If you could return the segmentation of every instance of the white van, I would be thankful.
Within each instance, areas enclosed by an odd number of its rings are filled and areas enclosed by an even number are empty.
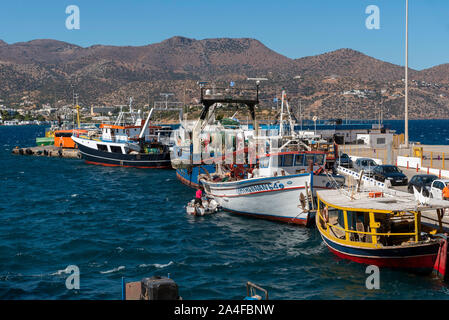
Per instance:
[[[433,181],[431,186],[430,193],[430,197],[441,200],[443,199],[442,192],[442,191],[447,184],[449,184],[449,179],[438,179]]]

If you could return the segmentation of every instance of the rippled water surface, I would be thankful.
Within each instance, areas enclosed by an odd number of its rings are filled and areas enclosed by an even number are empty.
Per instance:
[[[192,217],[185,214],[184,206],[194,195],[194,191],[178,182],[173,170],[150,170],[126,168],[113,168],[89,165],[80,160],[22,156],[15,156],[10,153],[13,147],[34,145],[35,137],[44,135],[44,128],[35,126],[0,127],[0,191],[0,299],[121,299],[121,277],[130,281],[153,275],[169,275],[179,284],[181,296],[186,299],[240,299],[246,294],[245,283],[250,280],[268,289],[272,299],[444,299],[449,298],[447,286],[432,276],[420,276],[389,270],[381,270],[381,290],[366,290],[365,285],[366,275],[364,266],[338,259],[327,250],[320,238],[317,230],[220,213],[207,217]],[[427,143],[449,137],[442,131],[449,127],[449,121],[429,121],[426,126],[421,122],[411,123],[411,140],[423,140]],[[80,290],[66,290],[64,269],[69,265],[78,265],[81,275]],[[436,137],[417,126],[432,127],[432,131],[441,133]],[[401,124],[393,122],[392,127],[400,130]]]

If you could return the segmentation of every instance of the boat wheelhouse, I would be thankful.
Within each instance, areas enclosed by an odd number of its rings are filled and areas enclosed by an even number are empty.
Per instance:
[[[449,207],[449,202],[431,199],[425,204],[420,204],[412,194],[388,189],[368,188],[358,192],[350,189],[324,190],[317,191],[317,202],[316,224],[323,240],[330,250],[339,257],[361,263],[385,267],[409,269],[418,272],[431,272],[437,261],[442,239],[436,233],[442,231],[421,223],[421,214],[432,212],[437,219],[442,219],[444,209]]]

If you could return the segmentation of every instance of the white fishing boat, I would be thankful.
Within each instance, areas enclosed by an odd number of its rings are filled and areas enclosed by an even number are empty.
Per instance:
[[[285,92],[283,92],[279,135],[267,137],[254,135],[253,139],[262,141],[269,149],[269,153],[258,155],[255,164],[251,164],[251,160],[244,157],[245,164],[237,164],[227,165],[217,164],[217,171],[213,174],[200,174],[200,181],[204,186],[206,193],[215,199],[224,210],[239,214],[247,215],[255,217],[303,225],[309,225],[313,220],[314,198],[317,189],[329,189],[338,187],[344,184],[344,176],[333,174],[334,158],[329,146],[322,141],[310,141],[310,137],[301,136],[293,130],[294,126],[289,109],[288,103],[285,99],[286,108],[284,112],[284,102]],[[284,132],[284,113],[287,117],[290,128],[289,132]]]
[[[324,170],[326,154],[322,151],[292,151],[269,154],[259,159],[257,166],[253,170],[250,166],[232,165],[228,172],[223,172],[227,169],[221,166],[215,175],[202,175],[200,181],[203,185],[208,196],[213,197],[224,210],[238,214],[302,225],[308,225],[312,222],[314,217],[311,213],[314,206],[314,197],[318,189],[331,189],[343,185],[345,180],[343,176],[332,174]]]

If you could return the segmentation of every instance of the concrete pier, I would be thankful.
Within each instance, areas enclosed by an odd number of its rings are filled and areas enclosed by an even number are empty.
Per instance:
[[[355,145],[357,144],[347,144],[345,145],[340,145],[339,150],[344,153],[346,153],[351,156],[364,157],[381,160],[382,164],[389,164],[388,158],[393,159],[391,164],[395,164],[395,160],[399,156],[417,157],[421,158],[422,163],[422,167],[427,167],[444,170],[449,169],[449,145],[426,145],[416,144],[412,145],[408,148],[393,148],[390,155],[388,155],[388,150],[384,148],[371,148],[363,144]],[[415,151],[414,149],[420,149]]]
[[[43,146],[29,147],[21,148],[17,147],[12,150],[13,154],[21,155],[44,156],[51,157],[70,158],[74,158],[81,159],[81,155],[78,149],[61,148],[51,145],[49,146]]]

